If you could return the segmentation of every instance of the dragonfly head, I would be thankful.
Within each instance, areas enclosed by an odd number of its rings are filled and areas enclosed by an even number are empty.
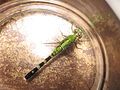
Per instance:
[[[82,36],[84,33],[84,29],[81,27],[77,28],[72,32],[78,36],[82,37]]]

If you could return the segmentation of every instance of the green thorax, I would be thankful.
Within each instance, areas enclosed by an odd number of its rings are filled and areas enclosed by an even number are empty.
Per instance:
[[[61,43],[61,47],[64,49],[68,46],[75,41],[77,36],[74,34],[72,35],[70,35],[65,38]]]
[[[59,45],[54,49],[51,55],[53,57],[60,53],[65,49],[72,43],[75,41],[77,36],[75,35],[77,34],[72,34],[74,35],[70,35],[65,38],[65,39],[61,41]]]

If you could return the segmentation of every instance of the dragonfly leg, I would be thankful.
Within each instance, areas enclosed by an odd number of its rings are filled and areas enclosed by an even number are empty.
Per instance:
[[[45,44],[59,44],[61,42],[51,42],[49,43],[42,43]]]
[[[60,44],[60,41],[56,41],[54,42],[42,43],[43,44],[49,45],[53,47],[55,47]]]
[[[61,35],[65,38],[68,36],[64,35],[60,30]]]
[[[76,42],[74,42],[75,47],[78,49],[83,49],[79,47],[78,48],[78,43]]]
[[[74,33],[73,24],[73,22],[71,26],[72,33]]]
[[[78,41],[78,44],[80,44],[84,42],[88,42],[90,40],[88,39],[78,39],[77,43]]]

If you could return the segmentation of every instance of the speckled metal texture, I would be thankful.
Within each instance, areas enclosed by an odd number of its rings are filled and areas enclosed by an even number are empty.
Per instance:
[[[95,80],[96,74],[96,60],[92,45],[90,41],[87,36],[83,36],[83,37],[77,46],[72,45],[69,47],[63,52],[52,60],[51,61],[48,65],[43,68],[34,79],[30,81],[26,81],[24,78],[25,74],[27,74],[35,65],[39,63],[44,59],[43,57],[32,52],[35,47],[34,41],[30,40],[28,42],[26,38],[30,37],[29,36],[29,33],[25,34],[26,31],[23,28],[25,27],[24,22],[26,22],[25,19],[21,19],[21,18],[25,18],[19,14],[19,15],[15,17],[11,17],[6,24],[1,25],[2,30],[0,34],[0,84],[1,88],[9,89],[14,90],[62,90],[60,89],[69,90],[74,90],[72,89],[78,90],[80,89],[85,90],[89,90],[93,85]],[[50,37],[46,36],[44,37],[38,37],[36,41],[44,40],[44,38]],[[53,48],[57,47],[56,46],[56,44],[49,44],[51,45],[46,45]],[[60,39],[65,37],[60,34],[59,40]],[[26,18],[33,15],[34,17],[34,14],[29,14],[31,15],[25,16]],[[42,29],[39,33],[43,33]],[[43,52],[40,48],[39,52]],[[49,16],[49,14],[45,17]],[[50,31],[47,32],[50,33]],[[22,23],[17,23],[20,22]],[[76,48],[79,47],[81,48]]]
[[[0,48],[0,64],[0,88],[3,89],[8,89],[14,90],[18,89],[22,90],[26,89],[31,90],[52,90],[62,90],[60,89],[67,90],[81,90],[87,90],[92,86],[93,78],[94,78],[96,69],[94,68],[96,63],[95,63],[93,59],[93,64],[88,64],[86,59],[84,58],[80,58],[75,61],[74,59],[78,58],[76,54],[75,55],[76,49],[74,49],[74,53],[72,52],[68,54],[66,54],[69,50],[65,52],[57,58],[54,60],[40,73],[39,74],[33,81],[29,83],[25,81],[24,80],[23,78],[25,73],[32,69],[34,65],[43,59],[35,55],[31,54],[31,52],[28,43],[27,45],[24,39],[24,35],[23,35],[18,32],[17,32],[10,30],[3,30],[1,36],[3,38],[0,38],[2,43],[0,43],[0,45],[5,48]],[[96,28],[96,31],[101,38],[105,46],[106,51],[108,59],[108,61],[105,61],[105,66],[107,70],[105,72],[107,75],[103,77],[107,78],[105,81],[104,90],[119,90],[120,88],[120,71],[119,73],[120,67],[120,60],[119,62],[120,54],[119,56],[120,50],[120,39],[119,41],[120,35],[120,22],[113,12],[104,0],[59,0],[71,5],[84,13],[92,21]],[[83,56],[89,56],[91,52],[88,50],[86,51],[82,51],[85,54],[82,53]],[[8,32],[11,33],[12,36],[7,36],[5,35],[9,35]],[[11,39],[15,43],[11,44],[10,44]],[[5,1],[3,0],[0,2],[2,3]],[[7,39],[9,39],[10,40],[8,43]],[[81,50],[76,50],[80,52],[81,52]],[[71,57],[71,56],[75,56],[76,57]],[[12,32],[14,32],[14,36],[13,34]],[[89,67],[91,68],[86,68]]]

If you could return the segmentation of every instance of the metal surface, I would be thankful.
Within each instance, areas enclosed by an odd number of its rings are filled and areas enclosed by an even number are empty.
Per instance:
[[[42,90],[62,90],[60,89],[69,90],[73,90],[73,89],[77,90],[81,89],[82,90],[87,90],[91,88],[93,89],[95,90],[96,88],[97,87],[93,88],[91,87],[97,86],[99,85],[95,85],[100,83],[97,83],[93,84],[96,79],[97,71],[97,63],[96,63],[98,59],[95,58],[95,52],[93,48],[96,44],[91,43],[91,41],[86,41],[80,46],[84,49],[75,49],[72,45],[72,50],[70,46],[70,49],[69,49],[58,57],[57,57],[44,69],[39,74],[32,82],[26,82],[23,78],[26,72],[27,72],[34,67],[33,66],[42,60],[44,55],[42,54],[37,54],[32,52],[32,50],[36,47],[33,41],[26,41],[26,39],[31,34],[25,34],[23,31],[27,29],[20,30],[25,25],[27,25],[22,22],[26,20],[23,19],[23,18],[25,14],[21,13],[18,14],[14,18],[17,20],[8,19],[9,23],[2,25],[2,29],[0,37],[0,64],[0,85],[1,89],[22,90],[30,89],[35,90],[41,89]],[[98,64],[102,68],[104,74],[99,73],[101,74],[99,75],[103,75],[101,87],[97,89],[103,89],[108,90],[119,90],[120,88],[119,83],[120,85],[120,78],[119,67],[120,63],[119,61],[120,55],[119,57],[120,47],[120,23],[110,8],[105,2],[104,0],[95,0],[91,2],[90,0],[83,0],[85,1],[79,0],[74,1],[72,0],[60,0],[72,6],[83,13],[84,14],[89,18],[95,27],[95,30],[98,36],[99,38],[100,36],[100,41],[103,41],[100,46],[106,46],[101,48],[105,49],[103,50],[103,54],[104,63],[103,67],[102,64]],[[41,43],[43,42],[46,36],[42,38],[39,37],[39,41],[43,40]],[[55,33],[54,30],[49,31],[47,30],[48,33],[52,32]],[[48,50],[52,50],[53,47],[50,46]],[[57,33],[60,37],[58,38],[62,38],[60,32],[59,34]],[[66,29],[63,26],[58,32],[62,29]],[[69,32],[70,27],[65,32]],[[31,36],[34,33],[32,32]],[[1,17],[3,17],[2,15],[1,13]],[[44,52],[44,49],[43,51],[40,52]],[[96,51],[97,53],[97,48]]]
[[[120,54],[120,22],[116,16],[108,5],[104,0],[98,0],[100,1],[96,0],[92,1],[91,0],[87,0],[81,1],[83,0],[78,0],[75,2],[71,2],[73,1],[69,2],[69,3],[78,9],[86,14],[93,22],[96,28],[96,31],[102,39],[104,43],[106,49],[108,60],[106,63],[107,69],[108,67],[108,72],[105,72],[109,75],[105,76],[109,79],[107,80],[105,80],[105,88],[103,89],[108,90],[119,90],[120,88],[120,60],[119,62],[120,57],[119,52]],[[83,7],[84,8],[79,7],[81,4]],[[66,1],[67,3],[67,0]]]
[[[45,90],[52,89],[58,89],[60,90],[64,88],[65,89],[71,89],[75,88],[78,89],[80,88],[86,90],[92,87],[95,76],[96,71],[95,66],[95,61],[94,52],[91,45],[89,40],[84,42],[79,45],[81,49],[74,49],[76,48],[71,46],[68,50],[52,60],[52,63],[50,64],[45,68],[37,75],[35,79],[30,82],[26,82],[24,79],[25,74],[30,70],[37,64],[41,62],[44,58],[48,56],[50,54],[47,52],[52,52],[51,50],[57,45],[52,44],[53,45],[55,46],[51,47],[51,44],[50,45],[42,44],[44,42],[51,43],[57,41],[53,39],[57,38],[62,40],[63,36],[59,33],[62,32],[66,35],[65,32],[69,33],[67,34],[69,35],[71,31],[71,25],[67,22],[55,16],[51,15],[44,15],[46,16],[40,14],[34,15],[33,14],[30,16],[26,16],[26,17],[14,22],[14,21],[8,24],[3,28],[2,27],[0,42],[1,40],[0,47],[0,56],[1,54],[0,60],[1,66],[0,64],[1,69],[0,70],[1,74],[0,75],[2,77],[0,81],[2,87],[6,88],[23,90],[30,89],[41,89]],[[39,21],[39,25],[35,25],[31,23],[33,20],[37,22],[38,19],[42,20],[43,18],[44,22]],[[59,24],[63,25],[61,29],[55,27]],[[29,23],[30,21],[31,25],[26,26],[26,22]],[[36,28],[36,30],[32,30],[31,27]],[[47,19],[51,20],[47,23]],[[83,42],[84,40],[86,38],[83,38]],[[47,28],[45,27],[47,24]],[[36,18],[37,20],[34,19]],[[20,24],[20,29],[19,27]]]

